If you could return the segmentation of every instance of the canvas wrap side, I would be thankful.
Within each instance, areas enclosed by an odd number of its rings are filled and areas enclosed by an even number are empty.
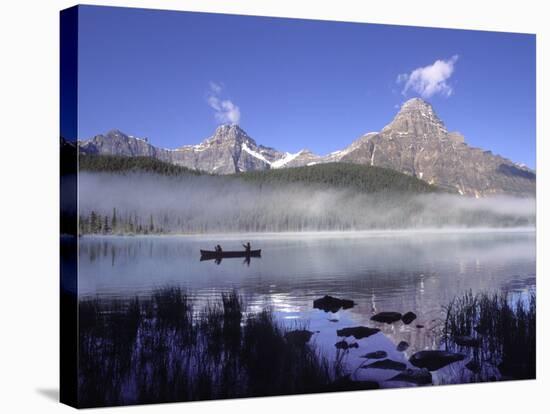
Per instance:
[[[60,401],[74,407],[78,407],[77,383],[78,375],[78,320],[77,293],[78,269],[77,265],[78,239],[77,231],[78,227],[77,179],[78,163],[77,143],[78,79],[78,7],[73,7],[60,12]]]

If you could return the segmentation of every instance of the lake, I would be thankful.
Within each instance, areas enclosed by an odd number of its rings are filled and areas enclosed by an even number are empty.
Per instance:
[[[341,339],[335,333],[339,328],[362,325],[381,328],[381,333],[359,340],[348,338],[348,342],[357,342],[359,346],[346,352],[344,364],[357,379],[374,380],[385,386],[411,385],[406,383],[385,383],[396,371],[385,369],[358,369],[366,361],[360,356],[370,351],[385,350],[390,359],[410,365],[408,359],[415,351],[439,348],[439,328],[443,315],[443,308],[456,296],[469,291],[506,291],[525,294],[535,289],[535,232],[528,230],[503,231],[434,231],[283,234],[160,236],[84,236],[79,241],[79,298],[123,298],[149,295],[156,289],[168,286],[179,286],[190,292],[199,307],[219,298],[221,293],[236,289],[243,298],[248,312],[256,312],[270,307],[281,323],[290,327],[305,327],[315,333],[311,339],[329,359],[339,356],[334,345]],[[226,250],[239,250],[248,240],[254,248],[262,248],[262,258],[251,258],[249,263],[241,259],[224,259],[219,263],[212,261],[200,261],[200,249],[212,249],[217,242]],[[313,308],[313,300],[326,295],[355,300],[356,305],[350,309],[329,313]],[[380,311],[415,312],[418,317],[412,324],[381,324],[370,321],[372,315]],[[451,379],[464,376],[463,364],[453,364],[434,373],[434,384],[465,381]],[[408,342],[409,348],[398,351],[395,346],[402,341]]]

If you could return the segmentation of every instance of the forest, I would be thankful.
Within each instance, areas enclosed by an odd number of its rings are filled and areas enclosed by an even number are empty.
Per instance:
[[[394,171],[376,167],[337,163],[285,169],[249,172],[220,176],[207,174],[146,158],[86,156],[80,158],[79,192],[80,196],[79,217],[79,234],[177,234],[229,232],[346,231],[381,229],[501,227],[527,227],[535,224],[535,200],[500,196],[478,200],[445,192],[420,180]]]

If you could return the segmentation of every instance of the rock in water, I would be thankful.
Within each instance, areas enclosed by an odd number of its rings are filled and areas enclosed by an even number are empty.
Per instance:
[[[371,352],[361,356],[361,358],[374,359],[379,359],[386,358],[387,356],[387,352],[382,350],[377,351]]]
[[[341,309],[345,309],[352,308],[355,304],[353,300],[343,299],[336,298],[328,295],[325,295],[324,297],[314,300],[313,304],[314,308],[320,309],[326,312],[330,312],[335,313]]]
[[[402,316],[401,313],[397,312],[380,312],[371,317],[371,320],[378,322],[390,324],[395,322],[401,320]]]
[[[290,331],[285,334],[285,338],[289,343],[297,345],[303,345],[308,342],[313,334],[313,332],[306,330],[292,330],[294,331]]]
[[[412,312],[408,312],[404,314],[401,319],[402,319],[403,323],[407,325],[414,321],[417,317],[418,316],[414,313]]]
[[[430,372],[426,369],[407,369],[402,372],[398,374],[387,381],[400,381],[413,383],[419,385],[426,385],[432,383],[432,376]]]
[[[337,335],[340,336],[347,337],[352,336],[357,339],[366,338],[375,334],[379,332],[380,330],[376,328],[371,328],[363,326],[359,326],[357,327],[350,327],[337,330]]]
[[[340,341],[335,344],[335,348],[345,350],[353,348],[358,348],[358,344],[357,342],[349,343],[344,340]]]
[[[369,364],[365,366],[362,367],[366,369],[370,368],[385,369],[391,370],[402,371],[406,369],[406,364],[388,359],[383,359],[385,360],[379,360]]]
[[[397,351],[402,352],[406,351],[409,348],[409,344],[405,341],[400,341],[396,348]]]
[[[418,352],[411,356],[409,362],[413,365],[419,368],[426,368],[431,371],[435,371],[452,363],[463,360],[466,356],[462,354],[439,350],[427,350]]]

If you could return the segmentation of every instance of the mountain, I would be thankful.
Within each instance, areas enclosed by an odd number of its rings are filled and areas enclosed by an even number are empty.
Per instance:
[[[272,148],[260,145],[237,125],[220,125],[213,135],[197,145],[189,145],[174,149],[165,149],[152,146],[146,138],[138,138],[127,135],[117,130],[113,130],[104,135],[98,135],[89,140],[80,142],[80,149],[84,154],[111,155],[135,157],[151,157],[180,166],[217,174],[230,174],[245,171],[307,165],[312,162],[319,161],[320,157],[316,156],[307,150],[303,150],[295,154],[280,152]]]
[[[285,153],[259,144],[237,125],[220,125],[214,134],[197,145],[189,145],[174,149],[163,149],[151,145],[146,138],[138,138],[113,130],[104,135],[98,135],[89,140],[79,142],[80,151],[85,154],[110,155],[133,157],[150,157],[179,166],[216,174],[223,174],[307,166],[325,163],[341,162],[388,168],[425,181],[449,191],[476,197],[503,194],[522,196],[534,196],[536,189],[536,176],[534,171],[488,151],[469,146],[459,132],[449,132],[430,104],[419,98],[413,98],[404,103],[394,119],[379,132],[370,132],[360,137],[345,149],[321,157],[305,149],[295,153]]]
[[[388,168],[419,178],[443,188],[476,197],[500,194],[525,195],[535,195],[536,177],[534,171],[488,151],[469,146],[462,135],[456,132],[448,132],[444,124],[438,117],[430,104],[418,98],[406,101],[393,120],[378,133],[370,133],[361,137],[342,151],[332,154],[332,161],[357,163]]]
[[[124,133],[116,129],[110,131],[104,135],[95,135],[92,139],[85,141],[79,141],[79,146],[80,152],[85,154],[106,155],[114,155],[132,157],[151,157],[171,163],[170,150],[157,148],[149,143],[147,138],[138,138]]]

